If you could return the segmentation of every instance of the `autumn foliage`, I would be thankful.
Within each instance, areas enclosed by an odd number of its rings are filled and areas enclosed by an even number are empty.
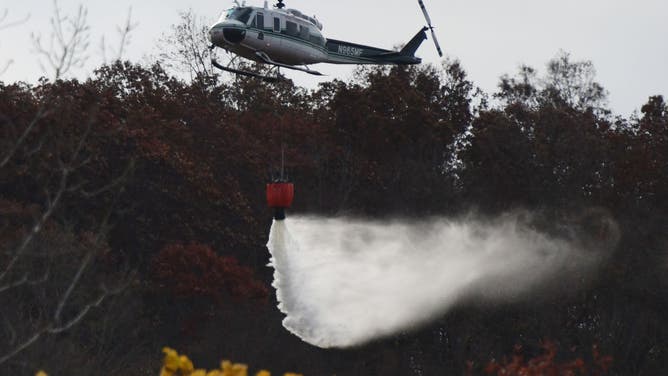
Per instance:
[[[523,346],[519,345],[515,346],[513,354],[510,358],[505,358],[501,361],[491,360],[482,370],[484,374],[499,376],[575,376],[579,375],[598,376],[607,375],[613,362],[612,357],[601,355],[598,345],[593,345],[592,350],[591,359],[587,361],[579,357],[572,360],[562,360],[558,359],[558,352],[559,348],[557,344],[551,341],[546,340],[541,343],[542,354],[527,358],[523,353]],[[469,363],[468,375],[472,375],[474,371],[473,363]]]
[[[152,279],[166,295],[172,294],[179,298],[206,298],[218,304],[225,304],[230,298],[237,299],[266,299],[268,295],[268,290],[265,284],[255,278],[252,268],[242,266],[234,257],[217,255],[210,247],[192,243],[187,245],[179,244],[174,244],[163,247],[152,261],[151,272]]]
[[[312,91],[298,87],[287,79],[271,85],[245,77],[209,76],[186,82],[171,76],[163,67],[120,62],[101,67],[87,80],[43,80],[36,84],[0,83],[0,158],[16,146],[24,129],[35,124],[0,172],[0,271],[55,197],[65,170],[69,181],[32,249],[26,248],[27,262],[11,276],[13,285],[24,280],[20,293],[0,295],[0,313],[21,323],[40,323],[17,317],[52,317],[43,308],[53,293],[67,292],[66,284],[38,284],[47,269],[69,281],[95,238],[95,261],[78,286],[109,289],[108,279],[128,267],[135,271],[125,293],[90,310],[92,319],[69,334],[38,342],[0,372],[21,375],[24,363],[36,363],[53,374],[96,374],[100,368],[117,367],[116,375],[140,368],[155,373],[158,368],[155,352],[166,342],[185,350],[194,358],[214,365],[222,354],[276,369],[298,369],[307,374],[463,374],[468,359],[495,374],[506,372],[605,372],[621,374],[663,374],[668,363],[665,252],[668,247],[668,109],[664,97],[654,92],[632,117],[615,116],[605,106],[605,92],[595,79],[592,65],[561,54],[550,62],[544,75],[529,67],[501,78],[497,93],[479,91],[458,61],[446,61],[442,66],[374,67],[359,69],[352,80],[325,82]],[[266,243],[272,215],[265,202],[265,184],[280,165],[281,153],[296,192],[292,213],[359,215],[385,219],[394,217],[458,216],[474,210],[485,217],[520,208],[534,211],[548,231],[570,233],[581,228],[552,228],[553,218],[576,218],[595,209],[616,219],[623,231],[618,249],[609,249],[608,262],[586,282],[567,274],[560,277],[578,287],[557,296],[548,295],[505,307],[478,307],[474,302],[448,313],[426,328],[346,351],[321,351],[305,344],[281,328],[282,316],[274,303]],[[562,358],[548,342],[540,354],[516,354],[505,359],[495,357],[518,343],[526,345],[546,336],[564,343],[599,343],[614,360],[582,347]],[[30,334],[0,322],[0,356]],[[63,312],[72,316],[96,294],[72,296]],[[80,144],[72,169],[63,170]],[[57,255],[57,264],[38,256]]]

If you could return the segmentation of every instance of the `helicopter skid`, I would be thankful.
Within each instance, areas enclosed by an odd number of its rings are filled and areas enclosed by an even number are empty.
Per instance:
[[[325,75],[317,71],[286,64],[281,63],[271,60],[267,54],[258,50],[255,54],[262,62],[279,67],[283,67],[283,68],[295,70],[299,71],[318,76],[323,76]]]
[[[235,69],[224,66],[218,63],[215,59],[211,59],[212,65],[217,68],[224,71],[248,77],[252,77],[261,79],[266,82],[273,83],[278,81],[277,77],[268,76],[253,72]]]

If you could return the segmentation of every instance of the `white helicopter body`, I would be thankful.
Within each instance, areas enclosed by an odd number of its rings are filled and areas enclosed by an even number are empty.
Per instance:
[[[278,0],[277,8],[269,8],[266,1],[263,7],[256,7],[239,5],[223,13],[218,21],[210,28],[209,35],[212,47],[219,47],[237,55],[254,61],[297,70],[316,75],[322,74],[303,66],[319,63],[344,64],[420,64],[422,59],[413,56],[416,50],[426,38],[426,30],[430,28],[434,37],[433,29],[422,0],[418,0],[430,26],[424,27],[399,51],[388,50],[339,40],[325,38],[322,34],[323,25],[314,17],[310,17],[295,9],[283,9],[282,0]],[[221,66],[213,60],[214,65],[218,68],[238,74],[268,79],[269,77]],[[440,48],[434,38],[440,55]]]

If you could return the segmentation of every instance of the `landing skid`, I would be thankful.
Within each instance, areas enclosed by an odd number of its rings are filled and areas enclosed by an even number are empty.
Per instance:
[[[216,60],[212,58],[211,61],[212,65],[217,68],[224,71],[248,77],[252,77],[261,79],[266,82],[270,83],[274,83],[278,81],[278,77],[268,76],[253,72],[235,69],[223,66],[224,65],[219,64]]]
[[[318,76],[323,76],[325,75],[317,71],[286,64],[281,63],[274,61],[265,53],[261,51],[256,51],[255,55],[264,62],[268,64],[276,66],[299,71]]]

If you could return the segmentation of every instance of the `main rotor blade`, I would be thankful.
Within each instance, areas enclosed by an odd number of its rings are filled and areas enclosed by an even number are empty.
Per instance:
[[[423,2],[423,0],[418,0],[420,6],[426,20],[430,28],[433,28],[432,24],[431,19]]]
[[[432,38],[437,50],[439,57],[443,57],[443,53],[439,43],[436,37],[436,35],[433,28],[432,27],[431,32]]]

